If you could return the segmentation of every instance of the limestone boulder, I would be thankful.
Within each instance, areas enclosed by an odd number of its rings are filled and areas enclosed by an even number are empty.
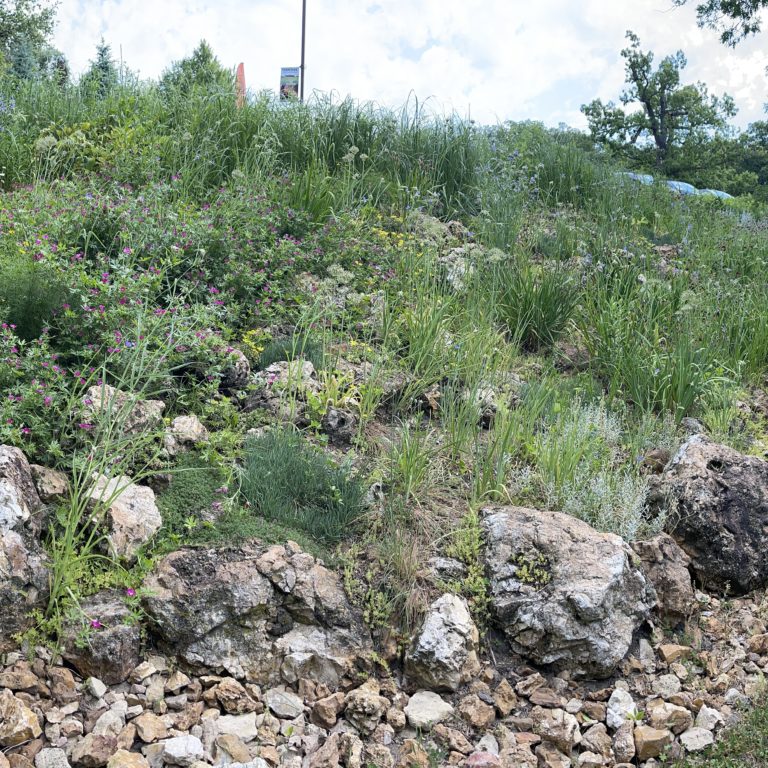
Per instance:
[[[83,405],[83,413],[85,418],[96,419],[109,419],[122,424],[123,433],[130,435],[137,435],[155,429],[160,423],[165,406],[161,400],[144,400],[131,393],[120,390],[105,384],[92,386],[87,390]]]
[[[765,545],[765,532],[768,528],[768,463],[758,458],[741,454],[733,449],[716,443],[700,434],[687,439],[662,474],[661,489],[664,495],[676,503],[677,511],[671,533],[690,558],[690,566],[698,583],[706,589],[734,594],[743,594],[768,584],[768,549]]]
[[[79,615],[65,624],[62,638],[64,659],[72,665],[85,679],[94,678],[108,685],[116,685],[125,681],[132,670],[139,664],[141,643],[140,628],[134,620],[122,594],[115,590],[105,590],[81,601]]]
[[[565,514],[514,507],[495,507],[482,510],[482,525],[485,541],[485,562],[495,614],[513,650],[538,664],[569,670],[576,676],[606,677],[612,674],[629,649],[634,633],[647,618],[656,601],[653,587],[634,563],[634,554],[628,545],[617,535],[598,532],[585,523]]]
[[[463,684],[474,678],[479,671],[478,651],[479,633],[471,617],[466,600],[453,594],[444,594],[431,605],[420,630],[413,640],[406,657],[405,668],[407,677],[420,688],[442,691],[455,691]]]
[[[359,613],[350,606],[339,577],[293,543],[283,546],[263,547],[254,542],[235,547],[178,550],[162,559],[146,580],[144,606],[157,639],[192,667],[205,668],[261,684],[296,683],[303,678],[321,682],[334,691],[347,674],[364,665],[373,645]]]
[[[632,548],[640,559],[642,569],[653,586],[657,595],[657,611],[663,618],[675,623],[685,620],[695,612],[696,602],[689,567],[691,560],[682,548],[667,533],[661,533],[648,540],[632,542]]]
[[[133,483],[130,478],[123,476],[111,478],[100,475],[95,478],[89,492],[91,505],[102,509],[107,533],[108,546],[112,555],[130,562],[134,561],[140,547],[149,541],[162,525],[162,518],[155,501],[155,495],[151,488]],[[96,516],[100,517],[101,513],[97,511]]]
[[[9,651],[15,644],[13,637],[31,626],[30,611],[46,607],[48,596],[48,560],[37,538],[42,525],[43,505],[35,488],[30,466],[24,454],[18,448],[2,445],[0,449],[0,652]]]

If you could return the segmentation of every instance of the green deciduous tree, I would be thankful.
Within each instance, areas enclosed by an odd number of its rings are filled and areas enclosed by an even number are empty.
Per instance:
[[[47,2],[43,0],[0,0],[0,51],[7,55],[12,45],[26,39],[33,47],[42,46],[52,31],[55,12],[57,3]]]
[[[682,51],[666,57],[653,69],[654,53],[641,51],[639,38],[629,30],[626,35],[630,45],[620,52],[625,61],[627,89],[620,95],[621,106],[597,99],[581,108],[587,118],[592,135],[595,140],[615,150],[652,151],[655,155],[655,166],[662,170],[678,150],[688,142],[699,141],[704,137],[727,130],[727,118],[734,115],[736,110],[732,99],[726,95],[719,98],[709,94],[704,83],[682,85],[680,75],[687,62]],[[633,105],[637,105],[640,109],[627,110]]]
[[[206,41],[202,40],[194,51],[191,56],[176,62],[163,74],[160,84],[162,90],[167,93],[174,92],[187,95],[195,87],[212,88],[220,88],[232,90],[234,86],[234,76],[221,65]]]
[[[745,38],[760,31],[760,15],[762,10],[768,8],[768,0],[706,0],[697,6],[697,15],[700,26],[715,29],[720,32],[721,42],[732,47]],[[674,0],[675,4],[679,6],[685,5],[689,0]]]

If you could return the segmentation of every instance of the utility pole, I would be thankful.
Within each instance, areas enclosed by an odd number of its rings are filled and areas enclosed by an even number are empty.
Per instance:
[[[301,59],[300,70],[301,74],[300,79],[300,103],[304,101],[305,62],[305,50],[306,28],[306,0],[302,0],[302,23],[301,46]]]

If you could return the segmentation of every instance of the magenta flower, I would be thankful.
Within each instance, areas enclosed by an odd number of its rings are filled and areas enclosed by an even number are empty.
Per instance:
[[[136,590],[132,588],[128,588],[125,590],[127,597],[132,597],[136,596]]]
[[[95,629],[99,629],[103,627],[102,623],[97,619],[93,619],[90,623],[90,626]]]

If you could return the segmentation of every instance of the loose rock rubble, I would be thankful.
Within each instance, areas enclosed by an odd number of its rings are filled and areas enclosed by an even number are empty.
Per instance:
[[[761,591],[727,601],[694,589],[687,569],[696,559],[683,535],[679,545],[667,534],[630,545],[564,515],[512,507],[489,508],[481,513],[494,625],[482,645],[465,599],[447,592],[433,601],[413,637],[383,662],[359,611],[350,603],[339,576],[294,543],[176,550],[158,562],[144,583],[142,605],[147,617],[143,636],[123,593],[110,589],[81,600],[83,617],[99,616],[94,625],[71,616],[64,625],[61,660],[44,648],[14,649],[14,633],[29,626],[17,607],[43,606],[48,572],[39,542],[45,499],[67,494],[66,482],[29,465],[17,449],[0,447],[0,686],[0,768],[200,768],[223,765],[254,768],[406,768],[439,764],[483,768],[657,768],[660,762],[710,747],[760,692],[768,669],[768,597]],[[435,572],[462,575],[463,564],[438,557],[430,564]],[[676,470],[674,460],[659,477]]]

